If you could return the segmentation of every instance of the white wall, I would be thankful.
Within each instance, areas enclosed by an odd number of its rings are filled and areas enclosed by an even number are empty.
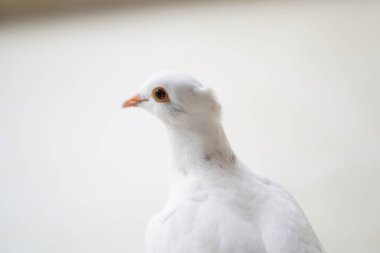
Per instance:
[[[15,252],[143,252],[145,226],[151,215],[159,210],[166,198],[166,168],[169,163],[166,133],[160,122],[142,110],[120,110],[121,103],[135,91],[146,76],[157,70],[171,68],[191,73],[205,84],[214,87],[224,107],[224,124],[233,148],[242,160],[283,183],[300,202],[328,252],[358,252],[379,253],[380,218],[379,187],[380,173],[380,101],[380,3],[374,1],[318,2],[287,1],[283,2],[253,2],[140,7],[87,15],[81,14],[4,23],[0,27],[0,252],[8,253]]]

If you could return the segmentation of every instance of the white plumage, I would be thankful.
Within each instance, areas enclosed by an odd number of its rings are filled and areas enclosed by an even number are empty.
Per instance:
[[[173,166],[169,170],[169,194],[167,202],[162,210],[151,219],[147,228],[146,241],[148,253],[320,253],[324,251],[303,211],[289,193],[279,184],[255,171],[250,170],[234,154],[229,144],[220,121],[221,108],[211,90],[202,86],[199,82],[187,75],[174,72],[160,72],[147,80],[137,95],[125,103],[124,107],[136,106],[144,108],[162,120],[167,127],[173,154]]]

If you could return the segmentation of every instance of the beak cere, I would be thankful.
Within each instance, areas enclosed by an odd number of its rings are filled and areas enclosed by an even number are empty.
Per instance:
[[[122,108],[134,107],[141,103],[141,102],[146,101],[147,101],[147,99],[143,99],[138,95],[136,95],[134,96],[123,103]]]

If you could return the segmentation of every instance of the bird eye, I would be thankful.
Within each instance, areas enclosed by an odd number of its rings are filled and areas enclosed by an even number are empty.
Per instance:
[[[153,89],[152,93],[152,97],[158,102],[168,102],[169,100],[168,94],[167,93],[164,88],[160,87],[156,87],[158,88]]]

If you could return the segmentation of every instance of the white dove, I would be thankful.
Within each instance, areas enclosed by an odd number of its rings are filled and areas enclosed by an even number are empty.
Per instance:
[[[148,225],[146,236],[147,253],[318,253],[325,252],[301,208],[292,197],[281,185],[262,175],[247,168],[236,156],[230,146],[221,123],[221,107],[211,90],[205,87],[192,77],[182,73],[172,72],[160,72],[147,79],[138,94],[125,102],[122,107],[139,107],[144,108],[162,120],[166,126],[170,138],[173,155],[173,165],[169,172],[169,190],[167,202],[161,211],[152,218]]]

